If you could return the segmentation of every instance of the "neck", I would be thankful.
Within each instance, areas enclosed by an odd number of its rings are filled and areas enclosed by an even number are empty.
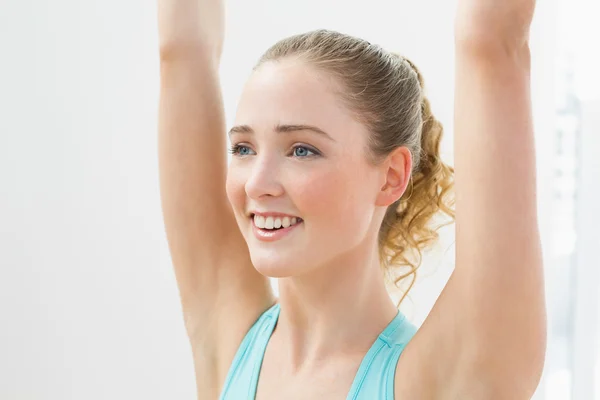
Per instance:
[[[379,262],[376,244],[365,243],[305,275],[279,279],[279,285],[281,314],[276,329],[277,336],[284,339],[280,342],[291,359],[291,368],[298,369],[337,355],[346,356],[359,355],[363,357],[377,337],[397,314],[397,310],[387,292]]]

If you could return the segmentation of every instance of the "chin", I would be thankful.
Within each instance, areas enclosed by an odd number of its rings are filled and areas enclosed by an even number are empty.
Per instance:
[[[263,254],[253,254],[251,250],[251,258],[254,268],[261,274],[270,278],[285,278],[295,276],[300,273],[300,267],[291,262],[289,257],[281,257],[281,253],[277,256],[261,253]]]

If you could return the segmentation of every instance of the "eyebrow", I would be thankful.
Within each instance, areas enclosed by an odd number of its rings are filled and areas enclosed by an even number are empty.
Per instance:
[[[306,131],[317,134],[335,142],[335,140],[327,133],[319,128],[315,126],[308,125],[302,124],[286,124],[284,125],[280,124],[275,127],[275,132],[280,133],[287,133],[301,131]],[[246,125],[239,125],[231,128],[228,134],[230,137],[235,134],[254,134],[254,130],[250,126]]]

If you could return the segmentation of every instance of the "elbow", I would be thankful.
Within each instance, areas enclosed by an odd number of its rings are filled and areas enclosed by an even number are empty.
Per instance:
[[[159,57],[161,62],[167,61],[171,60],[179,54],[185,53],[182,48],[182,45],[179,43],[171,41],[161,41],[159,44]]]

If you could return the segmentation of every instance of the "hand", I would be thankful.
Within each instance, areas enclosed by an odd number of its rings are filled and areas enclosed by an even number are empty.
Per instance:
[[[529,31],[535,8],[536,0],[459,0],[455,23],[455,37],[457,45],[468,44],[466,45],[501,47],[508,49],[520,48],[528,43],[529,37]]]

